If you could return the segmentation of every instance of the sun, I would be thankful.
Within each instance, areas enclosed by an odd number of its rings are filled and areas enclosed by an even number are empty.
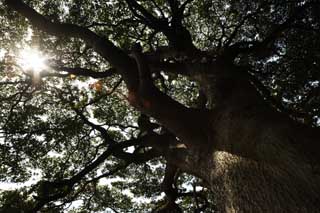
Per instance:
[[[47,67],[46,63],[47,59],[48,58],[39,51],[40,50],[29,48],[31,47],[26,47],[19,52],[18,61],[19,66],[25,71],[27,71],[38,72],[38,73],[46,69]]]

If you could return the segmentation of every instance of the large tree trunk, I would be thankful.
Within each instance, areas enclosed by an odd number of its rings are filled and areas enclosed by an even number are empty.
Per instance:
[[[271,114],[267,115],[250,112],[243,110],[241,112],[225,110],[224,112],[220,112],[218,121],[214,122],[212,142],[215,144],[211,154],[207,156],[207,179],[217,199],[218,209],[227,212],[318,212],[320,209],[320,177],[317,171],[316,159],[311,158],[311,151],[306,150],[301,150],[299,145],[294,143],[303,143],[307,147],[311,143],[308,137],[310,133],[297,127],[292,126],[291,122],[280,119]]]
[[[198,146],[187,148],[183,160],[175,156],[175,160],[180,168],[199,176],[205,180],[214,193],[218,210],[222,212],[320,212],[320,174],[318,170],[319,157],[318,152],[319,130],[306,127],[293,121],[287,116],[275,110],[266,103],[249,81],[225,73],[235,68],[227,67],[221,76],[215,75],[214,83],[207,80],[203,85],[207,90],[207,95],[211,95],[212,108],[208,114],[210,118],[207,136],[207,141],[197,142]],[[210,79],[207,75],[204,79]]]

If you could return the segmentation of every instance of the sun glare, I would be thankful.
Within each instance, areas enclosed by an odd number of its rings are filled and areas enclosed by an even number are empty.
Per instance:
[[[47,68],[46,62],[47,58],[41,52],[36,49],[28,48],[24,48],[26,49],[21,50],[19,54],[18,64],[21,66],[24,71],[40,72]]]

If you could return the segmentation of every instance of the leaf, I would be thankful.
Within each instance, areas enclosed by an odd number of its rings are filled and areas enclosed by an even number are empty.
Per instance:
[[[76,75],[72,74],[69,75],[69,76],[71,80],[74,80],[76,77]]]
[[[89,85],[90,88],[93,89],[98,92],[101,92],[103,88],[103,84],[101,83],[104,83],[100,80],[94,83]]]

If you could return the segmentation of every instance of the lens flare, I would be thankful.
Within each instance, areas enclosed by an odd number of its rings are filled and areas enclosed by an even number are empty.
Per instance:
[[[39,51],[36,49],[28,48],[24,48],[19,52],[19,56],[18,63],[24,71],[40,72],[46,69],[47,67],[46,62],[47,58]]]

